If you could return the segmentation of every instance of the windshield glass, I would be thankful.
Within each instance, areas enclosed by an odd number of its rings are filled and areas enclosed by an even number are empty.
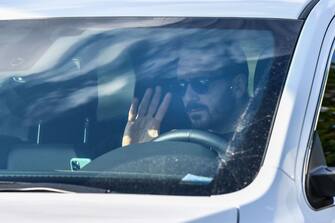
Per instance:
[[[62,18],[56,19],[1,21],[0,82],[0,181],[69,184],[102,188],[112,192],[203,195],[227,193],[241,189],[250,183],[258,173],[270,134],[276,108],[289,66],[290,61],[302,22],[297,20],[163,18]]]

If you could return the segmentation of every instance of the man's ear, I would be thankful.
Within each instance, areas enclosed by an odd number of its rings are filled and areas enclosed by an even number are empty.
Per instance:
[[[247,92],[247,81],[243,74],[236,74],[232,81],[232,88],[233,94],[237,97],[235,98],[240,98],[244,96]]]

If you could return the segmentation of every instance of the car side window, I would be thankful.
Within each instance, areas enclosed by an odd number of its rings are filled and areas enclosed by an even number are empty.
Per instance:
[[[322,104],[320,110],[319,118],[317,124],[317,131],[319,135],[326,160],[328,166],[335,166],[335,55],[333,52],[331,64],[328,72],[328,77],[325,88],[324,94],[322,100]]]

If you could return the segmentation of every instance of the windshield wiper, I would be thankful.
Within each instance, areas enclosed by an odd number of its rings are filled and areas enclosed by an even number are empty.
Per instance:
[[[0,192],[43,192],[64,193],[109,193],[109,190],[105,189],[87,186],[78,185],[74,184],[56,183],[37,183],[23,182],[7,181],[3,181],[1,182],[0,183]]]
[[[120,193],[155,194],[195,195],[193,194],[209,196],[211,183],[207,183],[208,178],[204,184],[204,179],[201,179],[201,183],[199,183],[199,176],[189,176],[186,179],[184,175],[157,174],[136,172],[131,172],[89,171],[61,172],[13,172],[5,171],[0,174],[0,192],[43,192],[66,193]],[[198,178],[194,181],[194,177]]]

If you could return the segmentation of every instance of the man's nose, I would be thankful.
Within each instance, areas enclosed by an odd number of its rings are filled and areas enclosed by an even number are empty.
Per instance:
[[[199,96],[193,89],[191,85],[191,84],[188,83],[186,89],[185,93],[183,98],[184,98],[185,101],[195,101],[199,100]]]

